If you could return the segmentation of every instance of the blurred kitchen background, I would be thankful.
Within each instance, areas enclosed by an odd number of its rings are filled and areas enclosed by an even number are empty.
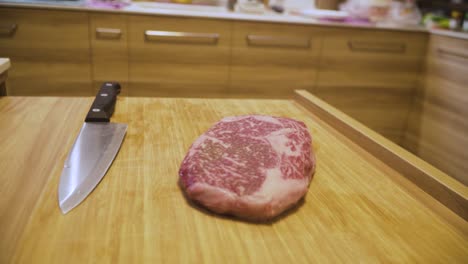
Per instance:
[[[358,24],[384,24],[402,26],[424,26],[429,29],[438,29],[468,32],[468,0],[155,0],[151,1],[143,0],[0,0],[0,2],[52,4],[100,8],[121,9],[130,7],[132,3],[137,3],[140,8],[197,11],[223,12],[228,11],[237,13],[273,15],[291,15],[331,22]]]
[[[223,7],[228,6],[230,10],[241,13],[264,14],[272,13],[294,15],[312,18],[333,22],[355,23],[375,23],[414,26],[422,25],[430,29],[441,29],[459,31],[468,31],[468,0],[155,0],[150,2],[172,4],[185,4],[187,10],[196,6],[218,6]],[[87,0],[86,5],[97,6],[111,6],[117,8],[130,4],[130,0]],[[148,2],[148,1],[133,0],[133,2]],[[49,1],[47,0],[25,0],[29,1]]]

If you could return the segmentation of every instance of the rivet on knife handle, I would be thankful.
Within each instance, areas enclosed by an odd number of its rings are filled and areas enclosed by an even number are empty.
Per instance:
[[[110,119],[114,111],[116,102],[117,96],[120,92],[121,88],[120,84],[115,82],[105,82],[101,87],[95,98],[93,103],[86,117],[85,122],[110,122]]]

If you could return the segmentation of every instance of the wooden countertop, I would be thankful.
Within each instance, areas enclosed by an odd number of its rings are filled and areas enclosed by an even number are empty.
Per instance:
[[[1,183],[0,216],[0,263],[31,263],[239,263],[243,262],[260,263],[388,262],[449,263],[465,263],[468,259],[468,222],[418,187],[396,170],[394,164],[386,164],[326,122],[320,112],[291,100],[231,99],[119,98],[113,121],[128,123],[128,131],[119,154],[104,179],[83,203],[66,215],[61,214],[57,200],[57,188],[64,160],[82,124],[85,115],[92,102],[92,98],[1,97],[0,102],[0,176]],[[191,143],[212,124],[225,116],[252,113],[292,117],[305,122],[311,132],[317,157],[317,170],[303,203],[276,221],[262,224],[248,223],[231,218],[214,215],[188,203],[177,185],[179,165]],[[462,198],[461,209],[466,211],[466,199],[467,189],[460,186]]]
[[[468,40],[468,32],[462,32],[449,30],[435,29],[428,30],[431,34],[438,35],[442,36],[455,38],[464,40]]]

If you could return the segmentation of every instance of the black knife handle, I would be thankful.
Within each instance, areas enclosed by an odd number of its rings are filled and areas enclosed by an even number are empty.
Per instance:
[[[120,92],[121,88],[120,84],[116,82],[106,82],[102,84],[102,85],[94,100],[94,101],[86,117],[85,122],[110,122],[110,119],[114,111],[117,98],[117,96]]]

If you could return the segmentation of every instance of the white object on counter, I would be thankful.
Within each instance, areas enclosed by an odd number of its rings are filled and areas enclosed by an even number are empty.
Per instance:
[[[10,68],[11,64],[9,58],[0,58],[0,74],[2,74]]]
[[[315,9],[315,0],[284,0],[283,5],[286,11],[295,10]]]
[[[255,0],[239,0],[235,8],[236,12],[246,13],[255,14],[262,14],[265,12],[265,8],[264,4]]]
[[[352,16],[356,18],[364,19],[368,19],[373,22],[377,22],[385,19],[389,11],[392,0],[348,0],[340,5],[340,10],[348,12]]]
[[[296,14],[306,17],[317,18],[334,19],[336,20],[341,19],[345,19],[350,16],[347,12],[343,11],[326,10],[316,9],[306,9],[304,10],[300,10],[293,12]]]

